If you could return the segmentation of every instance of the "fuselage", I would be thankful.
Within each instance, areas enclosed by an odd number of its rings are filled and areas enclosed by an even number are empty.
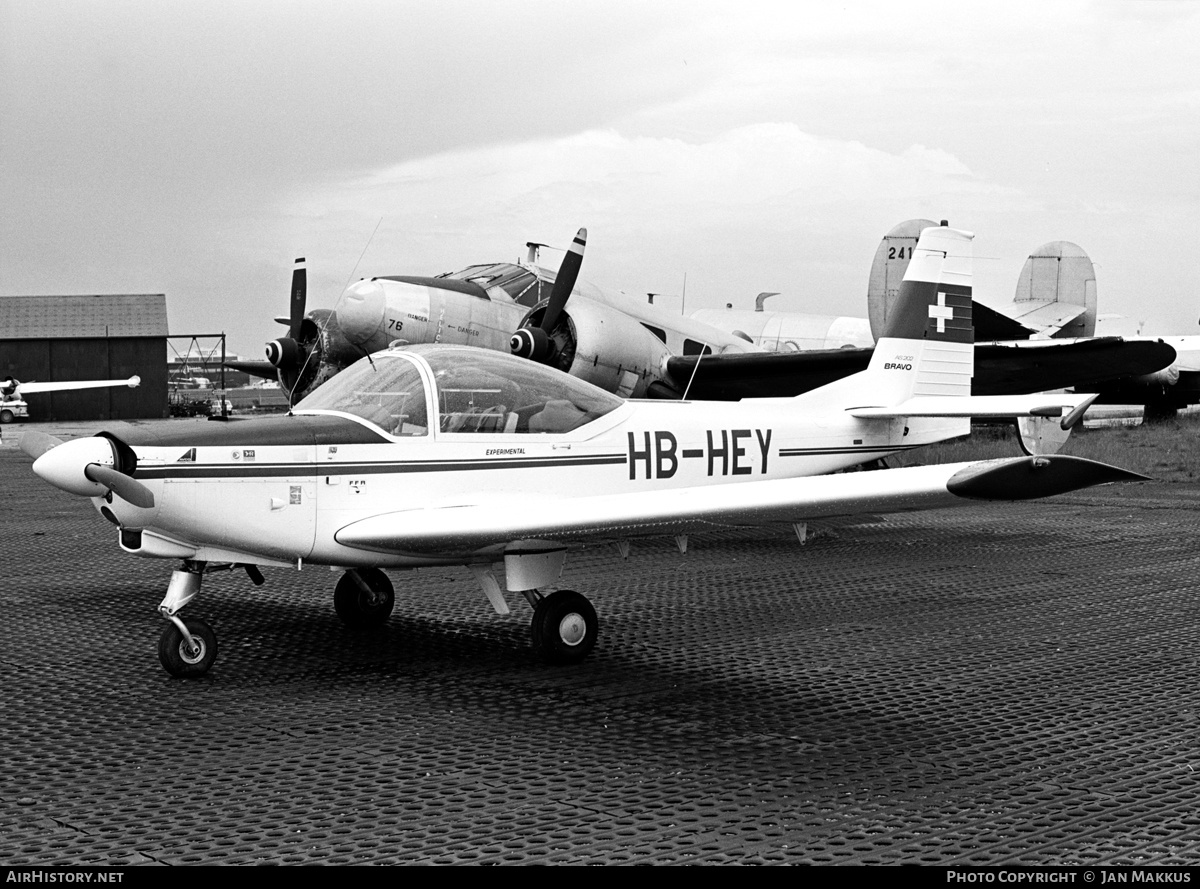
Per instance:
[[[435,348],[384,352],[345,371],[283,418],[200,425],[183,430],[126,437],[137,456],[136,479],[153,491],[155,506],[144,510],[117,498],[95,497],[94,504],[121,526],[124,548],[144,555],[234,562],[399,567],[487,560],[489,551],[370,553],[338,542],[338,531],[364,518],[401,511],[537,500],[553,511],[555,503],[577,496],[664,490],[822,474],[864,463],[931,440],[899,420],[855,419],[843,409],[807,410],[806,397],[724,403],[625,401],[531,362],[474,349]]]
[[[739,332],[757,347],[767,352],[790,352],[850,348],[871,348],[874,343],[868,320],[861,318],[790,312],[715,310],[699,310],[691,314],[693,319],[730,333]]]
[[[403,276],[374,278],[351,285],[338,301],[336,315],[341,334],[362,355],[396,344],[458,344],[508,352],[510,337],[549,295],[555,275],[539,267],[501,263],[474,267],[433,279]],[[569,328],[558,368],[625,397],[644,397],[652,384],[669,382],[664,360],[672,355],[758,351],[756,346],[733,334],[689,318],[677,316],[619,293],[579,282],[565,309]]]

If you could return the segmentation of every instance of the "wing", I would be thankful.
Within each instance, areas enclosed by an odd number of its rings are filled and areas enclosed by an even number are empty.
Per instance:
[[[520,540],[535,540],[566,544],[639,536],[675,535],[723,528],[800,522],[824,517],[911,511],[965,504],[975,500],[1020,500],[1047,496],[1106,482],[1144,478],[1128,471],[1079,458],[1057,456],[964,463],[624,494],[553,498],[515,498],[505,501],[405,510],[382,514],[346,525],[334,535],[342,545],[381,553],[458,555],[482,552]]]
[[[48,382],[38,382],[20,383],[19,392],[23,395],[60,391],[127,386],[133,388],[140,386],[140,377],[135,375],[127,379],[109,380]]]
[[[668,359],[667,370],[673,384],[679,393],[687,392],[689,398],[701,400],[737,400],[748,397],[789,397],[801,394],[866,369],[874,348],[848,348],[842,349],[767,353],[728,353],[700,356],[676,356]]]
[[[1013,395],[1080,386],[1156,372],[1175,360],[1175,349],[1163,341],[1126,340],[1116,336],[1073,340],[1029,340],[1011,343],[976,343],[973,395]],[[785,353],[753,353],[671,357],[666,365],[673,384],[679,393],[687,391],[689,399],[734,400],[750,397],[788,397],[801,394],[867,368],[873,349],[856,348]]]
[[[1090,386],[1100,382],[1152,373],[1169,365],[1175,360],[1175,349],[1163,341],[1127,340],[1118,337],[1102,337],[1072,340],[1032,340],[1015,343],[977,343],[975,351],[975,374],[972,391],[976,395],[998,395],[1026,393],[1071,387]]]

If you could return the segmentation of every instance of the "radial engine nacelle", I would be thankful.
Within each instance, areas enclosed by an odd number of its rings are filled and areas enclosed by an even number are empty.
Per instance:
[[[558,347],[556,360],[551,362],[568,373],[622,397],[645,397],[649,384],[660,382],[667,385],[666,361],[671,355],[666,345],[645,327],[625,313],[593,301],[580,299],[571,302],[558,321],[552,336]],[[544,307],[540,306],[530,313],[521,327],[528,327],[537,320]]]

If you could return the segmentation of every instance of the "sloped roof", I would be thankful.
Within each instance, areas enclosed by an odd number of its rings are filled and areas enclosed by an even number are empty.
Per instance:
[[[30,296],[0,297],[0,339],[96,338],[111,337],[166,337],[168,333],[165,294],[106,294],[101,295]]]

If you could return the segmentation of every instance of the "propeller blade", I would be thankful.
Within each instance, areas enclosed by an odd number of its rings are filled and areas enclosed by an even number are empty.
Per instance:
[[[306,307],[306,286],[307,288],[305,257],[296,258],[292,279],[289,335],[294,340],[298,340],[300,335],[302,323],[304,319]]]
[[[30,431],[23,433],[19,442],[20,449],[29,456],[36,459],[46,452],[63,443],[62,440],[43,432],[35,431]]]
[[[136,506],[148,509],[153,507],[155,503],[154,495],[146,486],[129,476],[111,467],[93,463],[85,467],[84,474],[88,479],[104,486],[123,499]]]
[[[541,329],[548,334],[552,331],[575,285],[579,273],[586,244],[587,233],[586,228],[580,228],[577,233],[571,246],[565,255],[556,278],[549,302],[542,318]]]

